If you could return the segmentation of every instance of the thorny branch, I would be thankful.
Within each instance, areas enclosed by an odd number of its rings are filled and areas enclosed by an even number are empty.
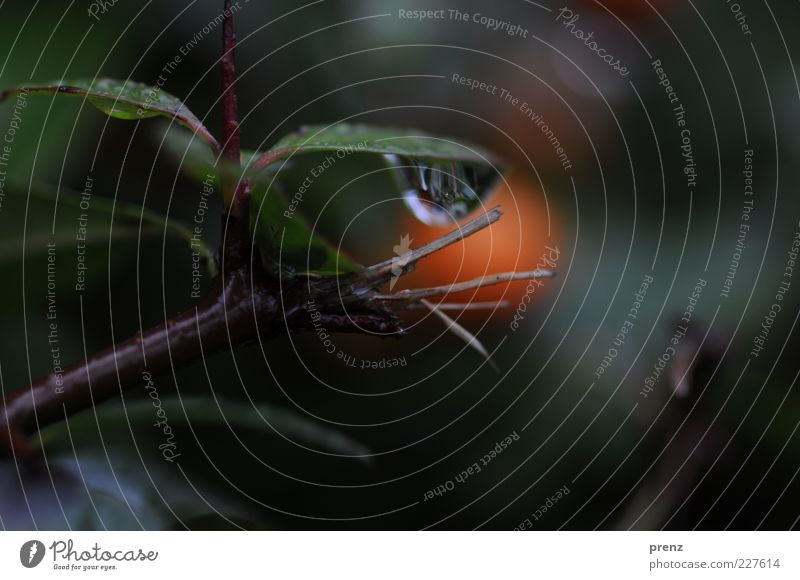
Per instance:
[[[82,360],[58,375],[52,373],[2,399],[0,413],[0,453],[12,453],[16,458],[33,456],[37,450],[30,438],[47,426],[115,397],[140,384],[145,372],[153,376],[166,373],[172,368],[188,364],[202,355],[226,351],[256,339],[275,337],[286,331],[307,330],[312,326],[307,310],[311,302],[322,317],[321,322],[329,331],[398,336],[405,333],[397,313],[422,307],[430,310],[445,322],[452,331],[488,359],[488,352],[472,334],[443,312],[446,307],[429,303],[425,298],[513,280],[554,276],[549,270],[499,274],[448,286],[382,294],[382,290],[397,273],[396,258],[381,262],[352,275],[280,279],[265,272],[250,240],[248,211],[251,183],[244,179],[237,184],[227,183],[226,199],[232,199],[228,212],[223,218],[224,233],[220,251],[222,267],[212,289],[202,303],[154,327]],[[240,134],[235,85],[235,39],[230,10],[230,0],[226,0],[223,40],[224,54],[221,63],[223,99],[223,134],[221,158],[240,167]],[[499,208],[494,208],[442,237],[403,256],[400,276],[410,273],[419,261],[492,225],[503,215]],[[505,303],[481,304],[480,308],[499,307]],[[476,304],[458,304],[458,308],[473,308]]]

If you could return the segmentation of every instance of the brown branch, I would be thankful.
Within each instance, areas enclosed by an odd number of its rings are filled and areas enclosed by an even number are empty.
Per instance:
[[[58,376],[51,374],[3,399],[3,408],[0,414],[0,447],[23,455],[31,451],[29,437],[41,428],[118,395],[142,381],[142,373],[162,374],[174,366],[180,366],[198,357],[201,352],[213,352],[248,341],[258,335],[271,336],[284,328],[284,324],[272,324],[279,319],[278,281],[266,279],[260,269],[253,269],[247,214],[251,184],[247,179],[234,184],[235,173],[224,171],[221,176],[226,200],[232,200],[221,245],[222,275],[216,280],[214,289],[201,304],[147,331],[100,352],[69,368]],[[237,106],[235,56],[236,39],[233,27],[231,0],[224,0],[223,55],[221,60],[223,133],[221,161],[228,166],[240,167],[240,132]]]
[[[499,301],[467,302],[440,302],[435,304],[436,308],[441,311],[450,311],[454,310],[463,311],[491,310],[504,309],[511,306],[511,302],[507,300]],[[407,307],[408,310],[422,309],[428,310],[430,308],[421,302],[417,303],[410,303]]]
[[[425,297],[456,292],[504,281],[552,276],[550,271],[499,274],[450,286],[380,294],[379,289],[395,276],[407,274],[423,258],[480,231],[500,219],[502,212],[495,208],[435,241],[410,252],[399,262],[396,257],[346,277],[328,277],[305,284],[270,277],[263,271],[251,245],[248,212],[252,180],[241,178],[241,139],[236,88],[235,37],[230,0],[225,0],[221,68],[222,137],[219,162],[224,166],[220,172],[225,198],[229,203],[220,252],[222,257],[221,272],[212,291],[201,304],[176,316],[153,328],[80,361],[57,376],[52,373],[3,399],[0,414],[0,450],[24,456],[32,453],[31,436],[44,427],[117,396],[142,382],[144,373],[159,375],[195,360],[203,354],[226,350],[254,339],[275,336],[287,329],[308,328],[312,326],[301,305],[311,300],[321,305],[321,322],[329,331],[371,333],[399,336],[404,332],[399,319],[389,305],[401,311],[420,302],[429,308],[472,347],[488,358],[488,352],[473,335],[434,305],[424,301]],[[256,171],[293,152],[288,149],[266,153],[254,163]]]
[[[252,272],[247,255],[242,253],[247,247],[232,239],[226,255],[229,261],[224,277],[218,278],[215,287],[202,303],[155,327],[98,353],[65,370],[58,378],[52,373],[5,399],[5,409],[0,414],[0,446],[11,446],[16,453],[23,455],[30,451],[29,437],[46,426],[119,395],[142,382],[142,374],[160,375],[172,368],[184,365],[199,357],[201,352],[210,353],[230,348],[257,337],[275,336],[284,329],[277,283],[260,278]]]
[[[368,333],[388,337],[398,338],[407,334],[400,322],[390,311],[386,313],[353,313],[349,314],[337,313],[322,313],[319,325],[329,332],[352,333],[364,334]],[[307,330],[315,331],[317,328],[312,320],[306,315],[306,321],[302,326]]]
[[[402,256],[403,273],[409,272],[418,261],[474,234],[488,227],[500,219],[503,214],[499,207],[495,207],[445,235]],[[364,273],[365,277],[374,277],[378,278],[395,275],[393,270],[398,264],[398,258],[395,257],[369,267]]]
[[[495,207],[443,236],[400,257],[395,257],[373,265],[354,275],[342,278],[330,277],[311,283],[314,293],[329,296],[343,306],[357,302],[365,302],[365,295],[370,298],[376,294],[378,289],[388,283],[394,277],[405,275],[413,270],[418,262],[424,258],[470,236],[490,226],[502,217],[502,212],[499,207]]]
[[[213,289],[202,303],[157,326],[80,361],[57,376],[52,373],[3,399],[3,407],[0,411],[0,450],[24,456],[32,453],[31,436],[47,426],[119,395],[142,382],[144,372],[154,376],[191,362],[203,354],[226,350],[259,337],[268,338],[289,329],[309,328],[311,322],[301,306],[311,300],[321,305],[322,324],[330,331],[372,333],[398,336],[404,332],[399,319],[382,301],[405,300],[399,310],[440,290],[428,289],[411,294],[406,291],[392,295],[380,295],[377,290],[396,274],[396,259],[383,262],[347,278],[344,284],[335,276],[306,285],[270,277],[263,271],[251,245],[248,210],[252,182],[247,178],[234,183],[235,172],[222,171],[224,195],[230,202],[220,252],[222,258],[221,271]],[[235,57],[236,40],[233,25],[230,0],[225,0],[223,32],[223,56],[221,61],[223,132],[220,162],[241,169],[240,132],[237,107]],[[419,260],[475,233],[497,221],[502,214],[497,207],[449,234],[404,256],[401,275],[410,271]],[[487,353],[473,336],[433,306],[435,312],[480,352]],[[458,284],[447,291],[458,291]]]
[[[416,301],[433,296],[450,294],[512,281],[537,279],[555,277],[554,271],[542,269],[526,272],[509,272],[489,275],[467,281],[449,285],[426,288],[402,290],[392,294],[375,294],[371,300],[386,301]]]

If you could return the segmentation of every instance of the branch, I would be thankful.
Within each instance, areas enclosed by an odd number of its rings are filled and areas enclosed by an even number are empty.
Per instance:
[[[474,234],[498,221],[503,215],[498,206],[483,214],[443,236],[402,256],[400,260],[396,257],[374,265],[366,269],[360,276],[369,279],[374,278],[378,279],[395,275],[392,269],[397,267],[398,262],[402,262],[402,273],[404,274],[412,270],[418,261]]]
[[[399,336],[404,332],[396,313],[422,305],[431,310],[472,347],[488,358],[488,352],[475,337],[425,298],[513,280],[534,279],[553,276],[554,272],[547,270],[498,274],[452,285],[382,294],[377,291],[392,275],[393,261],[382,262],[348,277],[345,284],[336,276],[324,278],[311,284],[268,278],[253,259],[247,222],[234,215],[228,215],[223,247],[222,273],[210,295],[199,305],[158,326],[94,355],[64,371],[57,386],[55,376],[51,374],[3,399],[4,408],[0,415],[0,448],[21,456],[31,453],[30,436],[46,426],[119,395],[142,381],[143,371],[158,376],[175,367],[184,365],[206,353],[228,349],[255,339],[276,336],[287,329],[309,329],[310,322],[302,306],[311,300],[320,305],[323,325],[330,331],[368,333]],[[429,244],[403,256],[403,273],[407,273],[417,261],[489,226],[500,218],[501,212],[496,208]],[[465,309],[470,305],[454,305]]]
[[[412,289],[404,290],[391,294],[377,294],[372,297],[373,300],[386,301],[416,301],[436,295],[447,295],[472,289],[518,280],[526,280],[555,277],[556,273],[550,270],[539,269],[534,271],[524,272],[508,272],[486,276],[450,285],[419,289]]]
[[[4,399],[4,410],[0,415],[0,447],[23,456],[31,452],[30,436],[47,426],[119,395],[142,382],[142,373],[147,372],[154,376],[163,374],[173,367],[183,366],[201,355],[231,348],[260,336],[277,336],[284,328],[277,281],[266,280],[251,269],[246,243],[231,236],[226,254],[228,262],[224,276],[217,279],[216,286],[202,303],[155,327],[96,354],[65,370],[59,379],[52,373]]]
[[[285,325],[272,323],[280,319],[278,281],[265,279],[262,270],[252,268],[252,253],[249,242],[248,204],[252,183],[248,180],[233,182],[234,173],[225,171],[222,175],[225,198],[231,202],[220,250],[222,258],[222,273],[208,297],[199,305],[147,331],[98,353],[66,370],[58,377],[52,373],[9,397],[3,397],[3,411],[0,415],[0,448],[24,455],[31,451],[30,436],[44,427],[120,394],[125,390],[140,383],[144,371],[156,376],[194,359],[204,352],[210,353],[248,341],[258,335],[269,336],[279,333]],[[224,0],[223,55],[221,61],[223,136],[221,154],[221,162],[240,168],[240,131],[237,106],[235,57],[236,39],[233,26],[231,0]]]
[[[505,299],[501,301],[471,302],[442,302],[435,304],[436,308],[441,311],[457,310],[462,311],[489,310],[502,309],[510,307],[511,303]],[[411,303],[406,308],[412,310],[417,309],[428,309],[430,308],[421,302],[419,303]]]

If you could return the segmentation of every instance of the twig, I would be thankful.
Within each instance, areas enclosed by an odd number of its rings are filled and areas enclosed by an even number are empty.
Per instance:
[[[249,200],[252,184],[251,180],[238,180],[238,172],[229,170],[233,168],[241,168],[240,124],[238,114],[238,99],[236,89],[236,62],[235,58],[236,40],[231,9],[231,0],[225,0],[223,30],[223,55],[221,60],[223,124],[222,129],[222,148],[221,157],[224,164],[228,165],[222,173],[221,178],[225,200],[230,203],[230,214],[247,222]]]
[[[415,263],[425,257],[466,238],[491,225],[500,219],[503,215],[498,206],[481,215],[462,226],[437,239],[402,256],[403,268],[404,272],[410,271]],[[364,276],[392,274],[392,268],[397,266],[397,258],[393,258],[369,267],[364,273]]]
[[[0,416],[0,445],[10,446],[16,454],[25,455],[31,451],[30,436],[45,427],[114,397],[142,381],[145,372],[155,376],[167,372],[170,368],[183,365],[199,357],[203,349],[208,353],[221,350],[256,337],[259,333],[263,336],[277,335],[282,331],[281,312],[274,296],[276,290],[266,285],[254,290],[250,270],[242,268],[218,280],[216,289],[199,305],[151,329],[96,354],[56,375],[52,373],[5,398],[5,407]]]
[[[440,310],[438,306],[431,303],[425,299],[421,299],[420,302],[429,309],[446,324],[448,329],[461,339],[485,358],[490,365],[495,371],[499,372],[499,369],[492,360],[488,351],[478,339],[478,338],[449,316]]]
[[[486,310],[501,309],[510,307],[510,301],[505,300],[501,301],[475,302],[458,303],[454,302],[445,302],[436,304],[437,309],[444,311],[456,310],[461,311]],[[427,309],[426,305],[419,303],[412,303],[407,306],[407,309]]]
[[[211,352],[233,347],[260,335],[266,337],[280,333],[285,325],[275,323],[286,313],[281,311],[277,281],[266,279],[262,272],[253,270],[247,213],[251,183],[245,179],[234,186],[232,179],[223,179],[226,198],[232,201],[220,250],[223,258],[223,272],[208,297],[199,305],[147,331],[100,352],[69,368],[59,375],[51,374],[3,399],[4,407],[0,417],[0,447],[23,455],[30,451],[29,436],[44,427],[113,397],[141,382],[143,371],[156,376],[196,358],[204,351]],[[222,83],[223,132],[222,161],[240,166],[240,135],[235,84],[235,39],[230,0],[225,0],[223,32]]]
[[[496,207],[430,243],[415,249],[398,259],[397,257],[372,265],[357,273],[347,276],[329,277],[309,283],[314,293],[329,296],[343,306],[362,301],[366,295],[368,300],[375,296],[378,289],[394,278],[405,275],[414,269],[418,261],[427,256],[439,251],[484,229],[500,219],[503,211]],[[399,265],[401,271],[396,271]]]
[[[392,294],[375,294],[371,300],[386,301],[416,301],[436,295],[447,295],[472,289],[513,281],[555,277],[555,271],[539,269],[534,271],[522,272],[508,272],[486,276],[450,285],[419,289],[402,290]]]
[[[326,330],[332,332],[364,334],[368,333],[381,336],[398,338],[407,334],[397,318],[390,311],[384,314],[372,313],[350,313],[346,314],[330,313],[322,313],[318,324]],[[304,322],[297,326],[302,326],[307,330],[315,331],[318,327],[307,315]]]
[[[488,359],[489,354],[477,338],[424,298],[512,280],[553,276],[549,270],[502,274],[444,287],[402,291],[387,295],[378,294],[377,290],[397,273],[397,259],[388,260],[351,276],[341,285],[338,276],[308,284],[306,292],[289,281],[270,278],[259,266],[253,255],[249,227],[248,211],[252,180],[239,178],[235,172],[222,171],[224,197],[229,204],[220,252],[222,256],[222,273],[216,279],[214,288],[202,304],[72,366],[58,375],[51,374],[4,398],[0,415],[0,450],[25,455],[31,452],[30,435],[50,424],[116,396],[141,382],[145,372],[158,375],[207,353],[228,349],[253,339],[274,336],[285,330],[308,327],[308,321],[296,319],[304,301],[311,298],[330,308],[323,313],[323,322],[333,330],[401,334],[403,329],[396,315],[382,301],[421,302],[448,324],[448,328]],[[230,0],[224,0],[223,55],[221,62],[223,136],[219,162],[241,169],[240,130],[236,89],[235,49],[236,45]],[[417,261],[489,226],[502,216],[497,207],[448,234],[403,256],[401,276],[413,269]],[[289,153],[281,150],[261,158],[260,163],[268,163]],[[343,306],[355,303],[354,316],[348,315]],[[336,301],[343,308],[332,308]]]

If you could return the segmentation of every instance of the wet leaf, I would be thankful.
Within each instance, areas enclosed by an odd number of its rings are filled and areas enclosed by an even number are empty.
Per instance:
[[[494,190],[500,175],[497,162],[493,155],[479,147],[432,135],[416,130],[357,124],[339,124],[331,126],[311,126],[286,136],[248,167],[251,174],[278,167],[279,176],[288,158],[303,153],[327,154],[325,163],[333,165],[355,154],[380,155],[392,170],[397,188],[402,194],[407,206],[416,217],[428,225],[445,226],[451,225],[480,208]],[[337,265],[337,252],[309,233],[294,210],[286,213],[287,203],[280,200],[280,193],[267,195],[265,190],[253,196],[255,205],[251,205],[251,226],[266,265],[274,267],[279,259],[281,234],[286,227],[283,251],[292,267],[297,267],[298,254],[301,261],[299,267],[315,274],[329,275],[355,271],[341,254]],[[305,255],[308,266],[302,266]]]
[[[330,126],[320,125],[306,127],[279,140],[255,165],[259,168],[266,167],[271,163],[298,153],[315,152],[333,152],[342,158],[354,153],[388,154],[428,161],[453,161],[480,164],[498,164],[495,156],[478,146],[467,144],[455,139],[435,136],[420,130],[404,128],[381,127],[363,124],[346,124],[342,123]]]
[[[159,116],[172,118],[194,132],[218,149],[218,143],[203,124],[186,106],[181,100],[160,88],[137,82],[102,78],[93,80],[89,79],[67,80],[37,85],[25,85],[3,91],[0,95],[0,102],[10,97],[29,94],[65,94],[84,98],[97,108],[112,117],[127,120],[139,120]]]

